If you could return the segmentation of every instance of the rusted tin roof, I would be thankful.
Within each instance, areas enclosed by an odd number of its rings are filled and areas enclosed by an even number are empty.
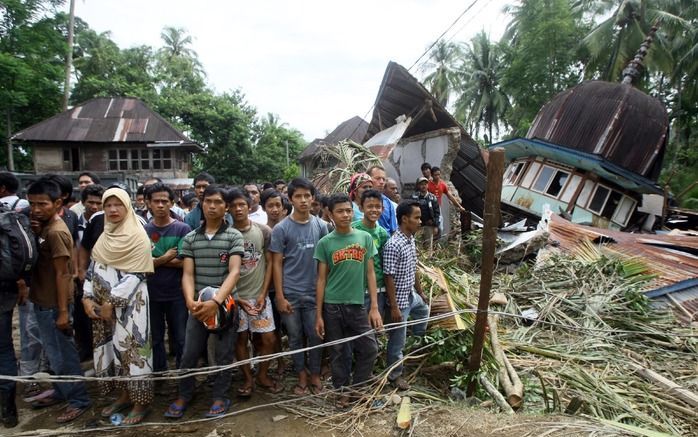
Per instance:
[[[71,143],[79,142],[96,143],[146,143],[164,147],[184,147],[196,150],[203,150],[202,146],[191,140],[176,129],[161,116],[149,108],[139,99],[127,97],[102,97],[92,99],[27,128],[14,135],[13,140],[30,142]]]
[[[324,145],[333,145],[348,139],[358,143],[362,142],[365,137],[369,124],[359,116],[355,116],[339,124],[328,136],[322,139],[315,139],[308,145],[298,157],[299,161],[303,161],[313,157],[321,150]]]
[[[598,155],[617,165],[648,178],[656,182],[660,171],[663,156],[668,137],[669,121],[666,109],[658,100],[628,85],[599,81],[586,81],[557,95],[540,110],[526,136],[528,138],[538,138],[545,141],[577,150]]]
[[[425,87],[402,66],[394,62],[390,62],[387,67],[375,103],[371,122],[368,128],[364,142],[385,129],[395,125],[397,117],[404,115],[413,119],[402,137],[410,137],[442,129],[457,127],[461,132],[461,146],[453,162],[451,175],[447,175],[458,191],[462,201],[473,212],[481,216],[483,209],[486,169],[483,157],[483,150],[469,135],[458,121],[437,101]],[[416,167],[422,163],[415,163]]]
[[[548,228],[551,241],[557,241],[561,249],[570,253],[581,253],[584,249],[585,239],[603,245],[603,251],[621,258],[640,260],[646,267],[649,273],[657,276],[646,288],[647,295],[651,297],[665,289],[681,288],[683,292],[684,285],[692,287],[698,276],[698,237],[687,235],[670,235],[636,234],[575,224],[553,214]],[[683,301],[678,303],[679,309],[676,314],[681,320],[687,314],[695,314],[696,308],[691,307],[698,302],[689,295]]]

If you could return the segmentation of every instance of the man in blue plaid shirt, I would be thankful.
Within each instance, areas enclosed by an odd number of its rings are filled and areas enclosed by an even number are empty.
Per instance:
[[[406,321],[411,315],[414,320],[428,318],[429,311],[419,278],[417,267],[417,257],[414,234],[419,231],[421,222],[421,210],[419,202],[414,200],[407,200],[398,205],[396,215],[399,227],[384,246],[383,253],[383,267],[386,290],[390,307],[391,323]],[[406,325],[396,329],[390,330],[387,348],[387,359],[388,367],[402,360],[407,330]],[[403,366],[401,362],[393,369],[388,378],[392,385],[401,390],[409,390],[409,385],[402,376]],[[419,336],[424,335],[426,328],[426,321],[413,326],[412,333]]]

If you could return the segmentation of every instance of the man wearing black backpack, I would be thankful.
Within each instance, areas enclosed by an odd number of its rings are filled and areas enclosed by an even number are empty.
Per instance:
[[[15,175],[9,172],[0,172],[0,206],[4,205],[9,209],[19,211],[29,206],[27,199],[22,199],[16,194],[19,189],[19,181],[15,176]]]
[[[17,376],[17,362],[14,349],[12,335],[12,327],[13,311],[16,304],[25,301],[27,296],[23,275],[27,274],[37,252],[34,237],[31,232],[29,219],[16,212],[28,203],[15,195],[20,183],[12,173],[0,172],[0,318],[0,375]],[[7,380],[0,380],[0,419],[4,427],[10,428],[16,426],[18,421],[15,399],[16,391],[16,382]]]

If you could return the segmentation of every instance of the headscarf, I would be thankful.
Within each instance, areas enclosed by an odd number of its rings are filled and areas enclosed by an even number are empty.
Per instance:
[[[103,195],[102,199],[104,204],[112,196],[117,198],[126,208],[126,215],[120,223],[110,223],[105,214],[104,230],[92,250],[92,258],[96,261],[122,271],[132,273],[150,273],[154,272],[150,241],[133,208],[127,192],[119,188],[109,188]]]
[[[372,178],[366,173],[356,173],[350,178],[349,195],[350,199],[354,200],[356,192],[362,185],[368,182],[372,182]]]

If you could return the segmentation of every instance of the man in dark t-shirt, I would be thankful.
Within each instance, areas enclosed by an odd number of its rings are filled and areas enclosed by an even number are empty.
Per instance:
[[[148,290],[150,301],[150,318],[153,352],[153,371],[167,371],[167,365],[164,338],[166,323],[173,341],[177,367],[179,368],[185,340],[185,330],[188,314],[182,291],[182,258],[179,254],[183,237],[192,230],[188,225],[171,217],[170,210],[174,202],[174,192],[167,186],[159,182],[147,187],[144,192],[148,209],[152,214],[152,220],[144,226],[151,241],[152,254],[155,268],[154,274],[148,277]]]

